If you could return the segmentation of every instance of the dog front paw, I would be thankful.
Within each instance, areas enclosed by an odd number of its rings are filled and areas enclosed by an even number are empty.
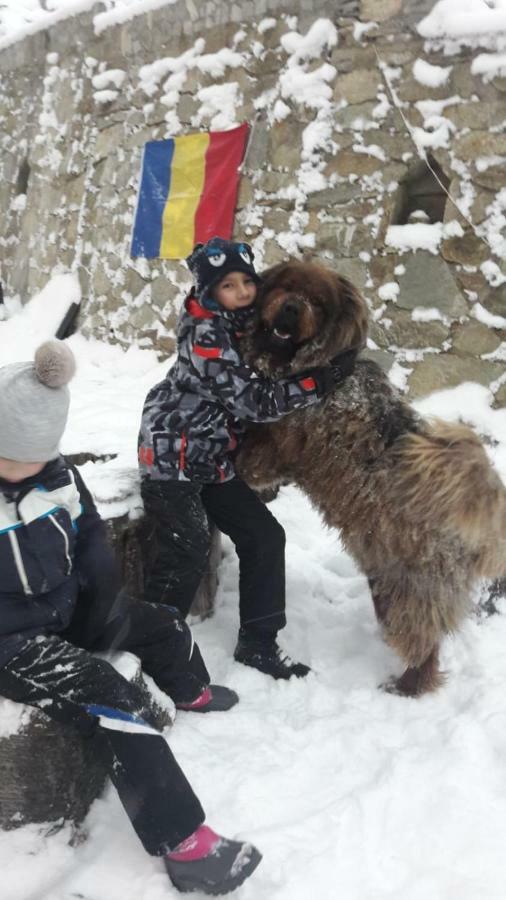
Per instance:
[[[402,683],[402,679],[395,676],[392,676],[384,682],[380,683],[379,689],[387,693],[399,696],[414,696],[411,693],[407,693],[405,687]]]

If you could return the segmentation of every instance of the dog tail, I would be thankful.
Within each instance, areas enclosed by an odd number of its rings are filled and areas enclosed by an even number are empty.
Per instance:
[[[449,531],[457,533],[462,541],[477,558],[476,572],[483,577],[497,577],[506,573],[506,488],[489,460],[481,442],[471,429],[463,425],[434,421],[424,433],[411,433],[402,437],[398,444],[399,464],[397,485],[405,505],[409,505],[414,517],[422,514]]]

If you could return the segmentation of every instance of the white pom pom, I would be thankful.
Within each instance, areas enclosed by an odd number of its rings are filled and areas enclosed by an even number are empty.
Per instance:
[[[39,380],[48,387],[57,388],[67,384],[74,375],[76,367],[75,357],[66,343],[56,340],[45,341],[37,350],[34,362],[35,372]]]

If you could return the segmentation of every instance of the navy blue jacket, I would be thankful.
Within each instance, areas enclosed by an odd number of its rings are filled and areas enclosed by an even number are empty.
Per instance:
[[[64,632],[72,621],[78,599],[90,610],[93,605],[96,624],[107,616],[107,607],[113,604],[119,585],[115,560],[106,538],[105,526],[98,514],[90,494],[77,470],[60,457],[45,466],[41,473],[16,484],[0,479],[0,667],[16,654],[27,640],[38,635]]]
[[[258,373],[243,360],[238,340],[255,313],[253,306],[232,312],[221,308],[215,312],[204,309],[191,294],[187,299],[178,324],[178,357],[164,380],[152,388],[145,401],[139,437],[139,462],[141,477],[157,480],[178,480],[212,483],[234,478],[233,453],[245,430],[245,422],[273,422],[292,411],[316,403],[320,397],[313,377],[300,375],[273,381]]]

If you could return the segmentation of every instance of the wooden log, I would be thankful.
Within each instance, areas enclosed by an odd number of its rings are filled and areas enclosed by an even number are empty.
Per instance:
[[[135,597],[143,597],[145,574],[155,551],[153,532],[144,516],[133,520],[125,516],[107,520],[107,525],[111,541],[116,550],[122,569],[122,581],[128,592]],[[218,571],[222,556],[221,537],[219,530],[212,525],[211,530],[211,547],[207,567],[196,594],[190,611],[191,615],[205,618],[212,614],[219,580]]]
[[[91,742],[84,739],[71,729],[54,722],[38,710],[22,707],[24,721],[19,731],[11,735],[0,737],[0,828],[11,829],[29,823],[38,823],[71,820],[78,824],[84,819],[92,802],[101,794],[106,780],[106,770],[95,757]],[[18,705],[6,700],[0,700],[0,722],[12,718],[12,708]]]
[[[93,801],[102,793],[107,777],[106,767],[94,750],[94,741],[82,737],[73,728],[54,721],[37,709],[1,698],[0,703],[0,828],[8,830],[29,823],[56,823],[70,820],[77,826],[83,821]],[[100,654],[109,660],[121,674],[141,688],[152,721],[161,730],[173,723],[175,711],[173,704],[142,671],[139,660],[129,653],[109,655]]]
[[[116,551],[121,568],[123,584],[134,597],[143,598],[145,575],[155,551],[154,536],[144,515],[134,520],[128,514],[115,517],[105,518],[110,540]],[[220,531],[211,524],[211,545],[207,568],[198,589],[190,611],[192,615],[204,618],[212,614],[218,583],[218,569],[222,556]],[[66,456],[68,463],[81,466],[88,462],[104,462],[111,459],[111,456],[98,456],[88,451]],[[127,495],[120,499],[133,510],[143,506],[139,495],[139,486],[134,477],[132,483],[137,487],[128,486]]]

